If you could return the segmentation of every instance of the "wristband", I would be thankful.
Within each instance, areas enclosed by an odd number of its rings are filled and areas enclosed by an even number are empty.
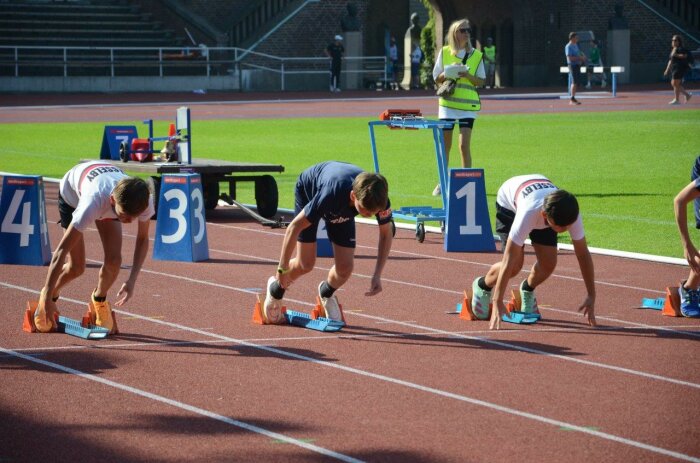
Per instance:
[[[277,273],[281,275],[283,275],[289,272],[289,269],[285,269],[280,266],[277,269]]]

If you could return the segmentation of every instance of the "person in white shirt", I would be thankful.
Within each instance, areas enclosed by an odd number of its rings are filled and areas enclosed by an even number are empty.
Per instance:
[[[57,310],[56,304],[61,288],[84,272],[86,264],[85,247],[83,235],[88,226],[95,226],[100,236],[104,252],[104,261],[100,270],[97,286],[91,297],[96,314],[96,324],[110,330],[114,327],[110,304],[106,300],[107,293],[117,278],[121,267],[122,224],[138,220],[138,228],[132,266],[129,276],[118,292],[116,305],[121,306],[132,296],[137,277],[148,252],[150,219],[155,213],[153,195],[149,185],[144,179],[129,177],[118,167],[99,161],[92,161],[77,165],[65,174],[60,183],[58,205],[62,226],[65,230],[64,235],[53,253],[47,276],[34,317],[35,326],[39,332],[54,331],[57,327],[55,321]]]
[[[537,302],[533,291],[553,273],[557,263],[557,234],[569,231],[587,292],[586,297],[578,310],[584,313],[590,326],[596,326],[594,311],[596,294],[593,262],[586,241],[578,204],[574,195],[558,188],[543,175],[533,174],[514,177],[506,181],[498,191],[496,205],[496,231],[507,239],[502,260],[491,267],[485,276],[477,277],[472,284],[472,306],[477,313],[488,313],[489,304],[493,301],[490,329],[499,329],[502,315],[507,312],[503,301],[509,280],[517,275],[523,267],[525,239],[529,236],[537,259],[528,276],[519,286],[523,312],[533,312],[537,310]]]

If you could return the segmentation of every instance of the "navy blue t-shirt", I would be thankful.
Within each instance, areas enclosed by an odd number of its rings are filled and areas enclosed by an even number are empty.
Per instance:
[[[318,222],[322,217],[329,224],[340,224],[354,219],[358,212],[350,203],[350,196],[354,179],[364,170],[359,167],[348,163],[329,161],[314,165],[302,172],[297,183],[296,214],[303,208],[306,218],[312,222]],[[379,225],[391,221],[390,204],[389,202],[386,209],[375,216]]]

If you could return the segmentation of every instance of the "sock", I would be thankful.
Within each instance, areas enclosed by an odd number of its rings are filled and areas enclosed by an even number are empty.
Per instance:
[[[92,295],[92,297],[93,301],[98,302],[105,302],[106,300],[106,296],[102,297],[97,297],[94,292]]]
[[[485,277],[481,277],[478,281],[477,283],[479,287],[483,290],[487,291],[491,291],[492,289],[492,287],[487,286],[485,282]]]
[[[285,293],[285,289],[280,286],[279,281],[274,281],[276,282],[273,282],[270,289],[270,293],[272,297],[279,300],[283,298]]]
[[[534,287],[533,289],[528,283],[527,280],[528,279],[524,280],[521,286],[522,291],[526,291],[530,292],[534,291]]]
[[[320,289],[320,296],[324,298],[328,298],[332,297],[336,289],[329,285],[327,281],[324,281],[321,286]]]

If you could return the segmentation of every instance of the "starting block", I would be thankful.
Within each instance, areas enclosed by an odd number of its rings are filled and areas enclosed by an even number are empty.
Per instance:
[[[380,114],[379,119],[382,121],[388,121],[391,123],[387,126],[393,130],[405,128],[408,129],[418,129],[415,127],[402,127],[401,124],[406,121],[422,120],[424,119],[420,110],[418,109],[387,109]]]
[[[323,310],[319,297],[317,295],[317,301],[316,305],[310,314],[296,311],[290,310],[283,306],[281,311],[287,324],[298,326],[309,329],[325,332],[331,332],[340,331],[346,324],[342,307],[340,306],[342,321],[333,320],[322,316]],[[273,324],[264,318],[262,307],[263,305],[262,297],[258,294],[253,313],[253,322],[262,325]]]
[[[79,321],[56,314],[55,323],[57,327],[56,332],[67,334],[85,339],[102,339],[111,334],[118,334],[116,315],[112,313],[114,324],[111,332],[105,328],[95,325],[95,313],[90,302],[87,312]],[[34,323],[34,314],[38,305],[38,301],[28,301],[23,320],[23,331],[31,333],[38,332]]]
[[[680,311],[680,296],[678,292],[679,287],[666,287],[666,296],[658,298],[643,298],[640,308],[646,309],[659,310],[661,311],[662,315],[672,317],[681,317],[682,315]]]
[[[501,319],[506,322],[518,324],[533,324],[542,319],[538,309],[531,313],[520,311],[522,302],[520,296],[520,292],[516,290],[513,290],[511,299],[506,306],[507,313],[502,316]]]
[[[458,313],[460,319],[471,321],[486,320],[490,320],[491,316],[492,308],[492,304],[489,304],[489,306],[487,314],[476,314],[473,310],[471,304],[472,295],[471,290],[464,290],[463,303],[457,303],[456,308],[456,313]]]

